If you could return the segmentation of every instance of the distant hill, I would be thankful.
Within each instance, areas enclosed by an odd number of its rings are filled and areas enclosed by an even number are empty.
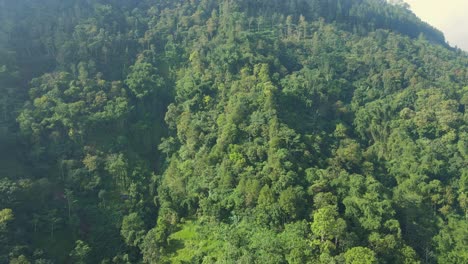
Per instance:
[[[419,19],[399,1],[369,0],[70,0],[0,1],[0,189],[0,263],[464,263],[468,262],[468,112],[468,54],[447,45],[442,33]]]

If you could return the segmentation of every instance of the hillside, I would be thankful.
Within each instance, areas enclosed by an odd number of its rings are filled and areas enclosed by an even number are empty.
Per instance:
[[[435,263],[468,263],[468,55],[447,45],[441,32],[418,19],[406,6],[381,0],[114,0],[21,0],[0,2],[0,212],[0,263]]]

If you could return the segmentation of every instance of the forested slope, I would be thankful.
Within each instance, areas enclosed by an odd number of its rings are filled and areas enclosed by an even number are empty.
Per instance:
[[[468,55],[447,45],[441,33],[419,19],[402,4],[392,5],[383,0],[139,0],[42,0],[0,1],[0,263],[468,263]]]

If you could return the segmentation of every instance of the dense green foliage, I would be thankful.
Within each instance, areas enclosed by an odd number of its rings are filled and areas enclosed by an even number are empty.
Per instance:
[[[445,44],[443,34],[417,18],[404,4],[389,4],[384,0],[61,0],[0,1],[0,263],[450,263],[468,263],[468,55]]]

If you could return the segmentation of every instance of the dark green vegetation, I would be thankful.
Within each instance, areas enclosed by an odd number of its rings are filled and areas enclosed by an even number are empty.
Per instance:
[[[417,18],[403,6],[388,4],[382,0],[36,0],[0,1],[0,263],[366,263],[468,263],[468,55],[446,45],[442,34]]]

